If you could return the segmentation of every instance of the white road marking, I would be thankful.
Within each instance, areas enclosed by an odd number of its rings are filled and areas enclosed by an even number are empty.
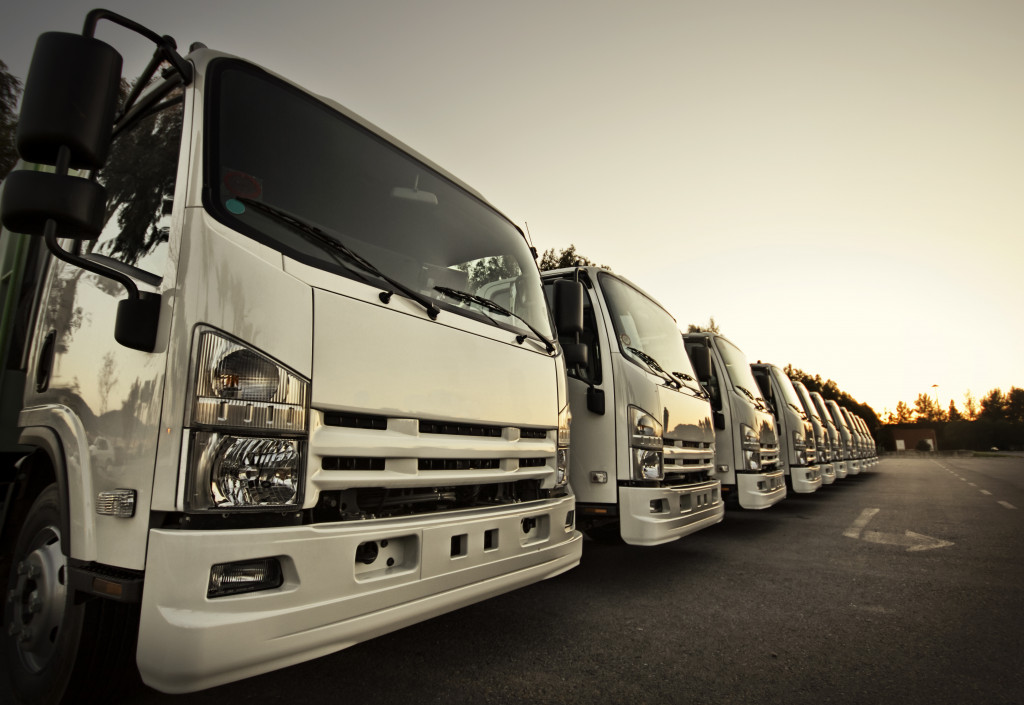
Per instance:
[[[973,487],[977,487],[976,483],[970,482],[968,484]]]
[[[986,490],[983,489],[979,491],[982,493],[982,494],[991,496],[992,493]]]
[[[844,533],[844,536],[856,539],[862,539],[869,542],[890,545],[905,546],[908,551],[920,551],[951,546],[955,544],[907,530],[903,535],[876,531],[865,531],[866,527],[880,510],[876,508],[866,508]]]
[[[1016,509],[1018,508],[1008,502],[1000,500],[998,503],[1008,509]]]

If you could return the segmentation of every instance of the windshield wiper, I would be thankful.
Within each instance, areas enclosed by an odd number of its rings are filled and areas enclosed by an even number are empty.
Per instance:
[[[697,393],[701,398],[710,398],[707,393],[695,378],[686,373],[673,371],[671,374],[688,382],[692,382],[695,384],[686,384],[687,388]]]
[[[435,286],[434,289],[444,295],[464,302],[476,304],[489,311],[520,320],[544,344],[548,353],[554,352],[555,348],[554,343],[549,340],[524,318],[508,310],[490,299],[464,291],[444,286]],[[525,342],[526,336],[516,336],[519,343]]]
[[[682,383],[666,372],[654,358],[646,353],[634,347],[628,346],[627,349],[642,361],[659,376],[665,379],[670,384],[678,388],[682,387]]]
[[[357,253],[316,226],[284,210],[253,199],[243,197],[238,200],[292,227],[309,241],[319,246],[330,255],[339,264],[348,269],[352,269],[342,258],[354,263],[364,270],[386,282],[425,308],[431,320],[436,320],[440,310],[434,304],[417,292],[388,275]],[[387,304],[394,293],[382,287],[383,293],[380,299]]]

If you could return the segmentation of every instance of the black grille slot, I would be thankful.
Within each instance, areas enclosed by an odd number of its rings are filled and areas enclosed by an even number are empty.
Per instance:
[[[322,468],[325,470],[385,470],[385,458],[369,457],[339,457],[324,457],[322,460]]]
[[[521,458],[519,461],[519,467],[541,467],[547,465],[547,459],[542,457],[538,458]]]
[[[488,437],[500,437],[502,433],[502,428],[498,426],[492,426],[420,420],[419,425],[420,433]]]
[[[523,428],[519,430],[521,439],[546,439],[547,435],[547,431],[544,429],[533,429]]]
[[[418,466],[419,470],[459,470],[482,469],[496,469],[500,467],[500,459],[443,459],[421,458],[418,462]]]
[[[379,430],[387,430],[388,417],[363,414],[355,414],[339,412],[325,412],[324,417],[324,424],[330,426],[357,428]]]

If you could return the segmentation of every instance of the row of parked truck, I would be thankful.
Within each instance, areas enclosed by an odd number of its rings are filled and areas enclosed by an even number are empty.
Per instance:
[[[664,544],[722,520],[726,501],[757,510],[868,467],[875,454],[863,421],[790,381],[775,365],[750,365],[738,348],[716,333],[681,334],[673,317],[638,287],[609,271],[583,267],[541,273],[522,231],[473,189],[364,119],[252,63],[196,45],[183,57],[172,40],[115,13],[90,12],[82,32],[41,35],[26,83],[16,138],[22,161],[1,186],[0,274],[0,561],[6,581],[0,650],[17,699],[33,703],[102,701],[126,665],[163,692],[191,692],[299,662],[569,570],[581,561],[583,534],[641,545]],[[93,36],[100,21],[139,33],[155,43],[154,59],[123,98],[119,52]]]

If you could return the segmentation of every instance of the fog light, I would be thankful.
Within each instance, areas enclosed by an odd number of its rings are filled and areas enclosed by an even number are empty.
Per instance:
[[[283,575],[280,562],[277,558],[265,558],[256,560],[212,565],[208,588],[207,597],[212,598],[253,592],[277,588],[283,584]]]

